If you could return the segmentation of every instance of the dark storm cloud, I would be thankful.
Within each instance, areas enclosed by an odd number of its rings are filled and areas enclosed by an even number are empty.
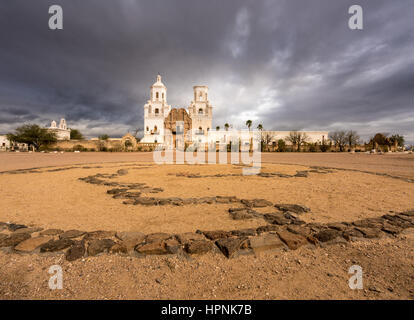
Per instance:
[[[143,106],[149,97],[149,88],[159,71],[168,89],[168,102],[175,107],[187,107],[192,100],[192,85],[203,84],[210,86],[210,99],[214,106],[214,126],[228,122],[241,127],[248,118],[268,129],[283,130],[305,129],[310,130],[355,129],[366,138],[375,132],[404,133],[410,142],[414,142],[414,110],[414,24],[412,20],[414,5],[413,0],[383,1],[358,0],[364,11],[364,31],[348,30],[348,9],[355,1],[302,0],[270,1],[228,0],[224,1],[178,0],[163,1],[105,0],[63,0],[45,1],[13,0],[0,3],[0,132],[8,132],[24,122],[35,122],[45,126],[53,119],[66,118],[70,126],[78,128],[90,137],[105,133],[118,136],[143,125]],[[58,4],[63,7],[64,31],[48,30],[48,6]]]

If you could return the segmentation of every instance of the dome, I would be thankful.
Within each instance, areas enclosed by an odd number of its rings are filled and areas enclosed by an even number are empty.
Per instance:
[[[156,81],[152,86],[153,87],[155,86],[160,87],[164,87],[166,86],[162,83],[161,79],[161,75],[158,74],[157,76],[157,80]]]

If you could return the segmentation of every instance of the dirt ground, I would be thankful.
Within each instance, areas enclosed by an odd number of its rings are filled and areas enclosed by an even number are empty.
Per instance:
[[[235,196],[246,199],[261,198],[277,203],[296,203],[311,207],[311,212],[300,217],[307,222],[339,222],[379,216],[388,213],[414,209],[414,184],[403,179],[414,179],[414,156],[410,154],[369,155],[365,154],[262,154],[262,172],[291,175],[316,165],[352,170],[333,170],[327,174],[309,173],[308,177],[270,178],[251,176],[241,176],[241,167],[229,165],[155,165],[151,163],[152,155],[148,153],[74,153],[54,154],[0,153],[0,171],[34,168],[41,168],[34,171],[16,174],[4,173],[0,175],[0,221],[20,223],[48,228],[77,229],[86,231],[103,230],[180,233],[198,230],[227,230],[256,227],[264,223],[259,220],[236,221],[229,218],[227,211],[231,204],[223,204],[153,207],[122,205],[122,199],[115,199],[106,193],[108,186],[88,184],[78,178],[101,173],[111,174],[122,168],[129,173],[113,180],[124,183],[144,183],[150,186],[164,189],[155,197],[182,197]],[[313,249],[303,247],[294,251],[271,252],[228,259],[223,256],[211,254],[191,257],[171,256],[150,256],[139,258],[105,255],[69,262],[61,255],[16,254],[0,251],[0,299],[275,299],[414,299],[414,229],[408,229],[396,238],[386,238],[331,245]],[[356,264],[363,268],[364,290],[351,290],[348,285],[348,268]],[[64,271],[64,285],[62,290],[49,290],[49,267],[56,264],[61,265]],[[196,174],[202,177],[188,178],[187,174]],[[56,172],[49,167],[67,168]],[[272,209],[261,208],[262,213]],[[388,174],[392,177],[372,173]],[[225,176],[214,177],[217,173]]]

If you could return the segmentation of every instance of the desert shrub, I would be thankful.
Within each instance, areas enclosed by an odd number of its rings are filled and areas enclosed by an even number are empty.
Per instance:
[[[286,150],[286,144],[284,140],[283,139],[279,139],[277,143],[277,151],[280,152],[285,152]]]
[[[329,147],[330,146],[324,143],[323,142],[320,146],[320,150],[321,152],[325,152],[328,151]]]
[[[80,145],[76,145],[71,149],[74,151],[87,151],[87,150],[84,146]]]
[[[310,151],[308,152],[316,152],[317,150],[316,149],[316,145],[314,143],[310,143],[309,146],[308,150]]]

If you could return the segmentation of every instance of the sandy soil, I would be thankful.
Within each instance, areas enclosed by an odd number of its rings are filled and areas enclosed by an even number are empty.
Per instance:
[[[0,299],[7,299],[414,299],[414,233],[412,228],[409,233],[400,236],[396,239],[384,239],[329,246],[325,248],[309,249],[303,247],[295,251],[275,253],[264,253],[258,256],[244,256],[228,260],[221,255],[206,255],[188,260],[176,257],[151,256],[141,259],[109,255],[90,257],[70,263],[65,260],[63,256],[15,255],[0,253]],[[61,265],[63,272],[63,290],[50,290],[48,286],[50,275],[47,270],[53,265]],[[363,290],[351,290],[347,284],[351,276],[348,271],[352,265],[362,266],[363,278]]]
[[[275,163],[296,164],[310,166],[312,165],[364,170],[391,174],[405,177],[414,178],[414,154],[406,154],[394,153],[379,155],[375,154],[345,153],[262,153],[262,163]],[[99,152],[77,153],[37,153],[33,154],[27,153],[10,153],[0,152],[0,172],[17,169],[24,169],[36,167],[57,166],[80,164],[102,163],[115,162],[152,162],[153,158],[152,153],[117,153]]]
[[[304,205],[310,208],[312,212],[300,217],[307,222],[326,222],[353,221],[363,218],[379,216],[391,212],[400,212],[414,207],[414,188],[412,183],[386,177],[351,171],[334,171],[328,174],[312,173],[306,178],[301,177],[285,178],[278,177],[266,178],[255,176],[237,176],[190,178],[175,175],[183,173],[207,176],[218,174],[242,174],[241,167],[229,165],[156,165],[138,166],[134,164],[104,164],[99,168],[68,167],[68,170],[52,172],[46,169],[34,173],[12,174],[3,174],[0,178],[0,187],[3,191],[0,201],[0,220],[39,226],[44,228],[75,229],[87,231],[104,230],[178,233],[220,229],[230,230],[254,227],[266,224],[262,219],[235,221],[228,214],[228,208],[240,206],[233,204],[211,204],[176,206],[135,206],[122,204],[123,199],[113,199],[106,191],[112,187],[88,184],[78,179],[99,173],[113,174],[120,168],[129,169],[128,174],[111,180],[123,183],[145,183],[149,186],[164,188],[163,192],[155,194],[145,194],[143,196],[193,198],[199,198],[213,196],[235,196],[241,199],[263,198],[274,203],[291,203]],[[310,168],[303,166],[265,164],[261,172],[278,173],[291,175]],[[264,213],[275,211],[272,207],[259,209]]]
[[[351,221],[414,208],[414,184],[398,179],[361,172],[337,170],[327,174],[310,173],[308,178],[271,178],[238,176],[194,178],[176,177],[177,172],[205,175],[241,173],[241,168],[229,165],[201,166],[157,166],[150,163],[151,154],[110,154],[106,153],[62,154],[0,154],[0,171],[29,168],[98,163],[101,168],[75,168],[53,172],[47,167],[38,172],[15,174],[4,173],[0,175],[0,220],[62,229],[101,230],[156,232],[160,231],[177,233],[199,229],[238,229],[263,225],[263,220],[232,221],[227,214],[228,204],[149,207],[122,205],[122,199],[114,199],[106,193],[109,187],[89,184],[77,179],[98,173],[114,173],[122,167],[130,172],[113,180],[121,182],[143,182],[152,187],[162,187],[165,191],[149,196],[162,197],[195,197],[229,195],[247,199],[263,198],[273,202],[296,203],[308,206],[312,211],[300,218],[309,222]],[[0,251],[0,299],[52,298],[169,299],[213,298],[232,299],[414,299],[414,229],[409,229],[395,239],[388,238],[337,245],[314,249],[304,248],[295,251],[272,253],[228,259],[217,255],[209,255],[187,259],[179,257],[147,257],[142,259],[109,255],[87,258],[70,263],[60,255],[35,255],[11,254]],[[316,165],[384,173],[401,177],[414,178],[414,155],[297,154],[279,155],[263,155],[263,172],[294,173]],[[47,286],[49,266],[59,264],[64,268],[65,289],[52,291]],[[362,265],[364,273],[364,289],[355,291],[348,288],[348,268],[354,264]]]

